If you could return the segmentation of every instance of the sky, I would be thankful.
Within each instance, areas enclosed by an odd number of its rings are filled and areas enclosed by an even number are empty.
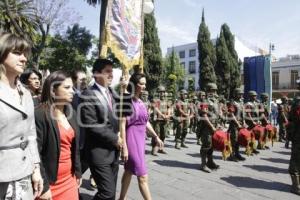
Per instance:
[[[166,52],[168,47],[189,43],[196,42],[197,38],[198,30],[201,20],[202,9],[204,8],[205,12],[205,19],[211,34],[211,39],[216,38],[219,34],[221,25],[227,22],[233,34],[237,36],[245,44],[259,47],[268,51],[270,43],[274,44],[275,50],[271,53],[276,57],[283,57],[287,55],[300,54],[300,0],[204,0],[155,0],[155,8],[154,12],[163,56]],[[100,6],[94,7],[90,6],[83,0],[70,0],[69,7],[72,7],[81,17],[79,24],[86,27],[92,33],[97,36],[99,35],[99,20]]]

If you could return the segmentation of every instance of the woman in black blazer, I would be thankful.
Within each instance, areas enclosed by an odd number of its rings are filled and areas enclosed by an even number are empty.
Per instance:
[[[74,94],[72,81],[70,75],[62,71],[56,71],[49,75],[45,81],[42,92],[41,99],[41,105],[36,108],[35,112],[35,116],[37,132],[38,144],[41,160],[41,171],[44,181],[44,190],[40,199],[51,199],[55,200],[62,199],[78,199],[78,188],[81,182],[81,173],[79,147],[79,128],[76,119],[76,114],[71,105],[72,99]]]

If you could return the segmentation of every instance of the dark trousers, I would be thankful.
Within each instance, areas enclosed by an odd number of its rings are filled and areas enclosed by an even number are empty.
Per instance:
[[[92,165],[90,166],[90,170],[95,181],[97,185],[98,191],[94,197],[93,200],[115,200],[116,190],[117,180],[119,165],[117,161],[111,164],[97,165]]]
[[[6,199],[5,198],[9,184],[9,182],[1,182],[0,185],[0,200]]]

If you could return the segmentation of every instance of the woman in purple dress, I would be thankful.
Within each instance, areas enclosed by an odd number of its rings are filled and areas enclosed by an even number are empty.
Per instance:
[[[124,166],[125,170],[122,179],[122,183],[120,196],[120,200],[126,199],[126,195],[129,187],[132,175],[136,175],[137,177],[140,191],[144,199],[148,200],[152,199],[148,185],[148,178],[145,157],[145,143],[146,129],[148,129],[150,134],[155,138],[158,146],[162,147],[163,143],[155,132],[148,120],[148,115],[146,106],[140,98],[141,93],[145,90],[146,86],[146,82],[145,75],[140,73],[135,73],[130,78],[128,87],[128,92],[132,94],[132,98],[131,102],[132,108],[131,107],[132,113],[129,117],[123,117],[121,120],[121,137],[123,138],[124,142],[122,150],[122,158],[125,162]]]

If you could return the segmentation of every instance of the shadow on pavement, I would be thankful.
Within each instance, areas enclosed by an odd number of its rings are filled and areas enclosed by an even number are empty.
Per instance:
[[[189,153],[185,154],[188,155],[192,157],[195,157],[200,158],[200,153]],[[213,159],[218,160],[223,160],[222,156],[217,155],[213,155]]]
[[[199,170],[200,166],[200,161],[199,159],[199,164],[191,163],[187,163],[179,161],[173,160],[154,160],[152,161],[162,166],[173,167],[183,168]]]
[[[291,154],[291,152],[281,151],[273,151],[274,153],[283,154],[281,155],[286,155],[290,156]]]
[[[231,176],[227,177],[221,177],[220,179],[229,183],[237,187],[252,188],[256,188],[270,190],[276,190],[286,192],[290,192],[290,185],[283,183],[271,181],[267,181],[255,179],[250,177]]]
[[[260,158],[261,160],[265,160],[271,162],[277,163],[288,164],[289,162],[289,160],[280,158]]]
[[[263,165],[242,165],[245,167],[253,169],[261,172],[265,172],[278,173],[286,174],[288,173],[288,169],[285,169],[271,166]]]

